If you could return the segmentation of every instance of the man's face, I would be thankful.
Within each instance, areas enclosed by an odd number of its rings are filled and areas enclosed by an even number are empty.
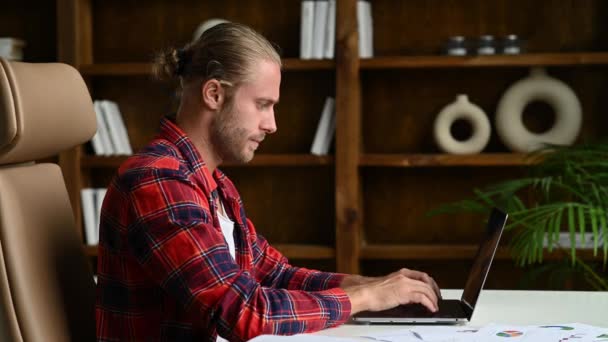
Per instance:
[[[274,105],[278,102],[281,77],[280,68],[276,63],[264,60],[253,65],[251,81],[243,84],[236,89],[231,101],[225,103],[221,111],[215,117],[211,126],[211,141],[217,154],[223,162],[248,163],[253,157],[255,151],[267,134],[274,133],[277,129],[274,116]]]

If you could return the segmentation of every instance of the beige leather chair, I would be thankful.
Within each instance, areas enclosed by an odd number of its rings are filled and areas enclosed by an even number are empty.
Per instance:
[[[48,163],[36,164],[32,161],[53,155],[89,140],[96,130],[96,121],[90,95],[79,73],[72,67],[59,63],[37,64],[10,62],[0,59],[0,330],[0,341],[91,341],[95,339],[95,325],[94,306],[95,290],[91,271],[78,235],[61,170],[57,165]]]

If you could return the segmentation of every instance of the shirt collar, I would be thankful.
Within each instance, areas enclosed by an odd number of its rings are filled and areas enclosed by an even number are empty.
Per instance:
[[[204,180],[208,186],[210,191],[216,190],[217,186],[217,180],[221,181],[223,178],[223,173],[216,168],[216,169],[212,175],[202,158],[198,150],[191,140],[186,134],[174,121],[174,117],[167,116],[162,118],[160,124],[160,137],[166,139],[177,147],[185,161],[187,162],[194,173],[202,175]]]

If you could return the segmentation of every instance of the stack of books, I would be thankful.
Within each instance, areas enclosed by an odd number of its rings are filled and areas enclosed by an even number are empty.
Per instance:
[[[94,104],[97,120],[97,131],[91,141],[94,153],[101,156],[118,155],[130,155],[133,153],[126,128],[118,105],[114,102],[107,100],[95,100]]]
[[[334,59],[335,40],[336,0],[323,0],[319,1],[307,0],[303,0],[301,4],[301,31],[300,54],[300,59]]]
[[[301,3],[301,23],[300,59],[333,59],[335,50],[336,3],[336,0],[303,0]],[[359,37],[359,54],[361,58],[369,58],[373,57],[373,26],[371,8],[371,4],[369,0],[358,0],[357,5],[357,17]]]
[[[24,41],[14,38],[0,38],[0,58],[6,58],[4,59],[19,61],[23,60],[23,47],[26,45]]]
[[[101,209],[107,190],[106,188],[83,188],[81,191],[81,198],[84,227],[85,237],[85,243],[88,245],[97,245],[99,241],[99,229]]]

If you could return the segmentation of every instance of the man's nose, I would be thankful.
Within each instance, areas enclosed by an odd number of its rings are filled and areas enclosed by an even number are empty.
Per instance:
[[[275,119],[274,110],[275,109],[273,109],[269,111],[270,113],[262,120],[261,125],[260,124],[262,130],[269,134],[276,132],[277,128]]]

